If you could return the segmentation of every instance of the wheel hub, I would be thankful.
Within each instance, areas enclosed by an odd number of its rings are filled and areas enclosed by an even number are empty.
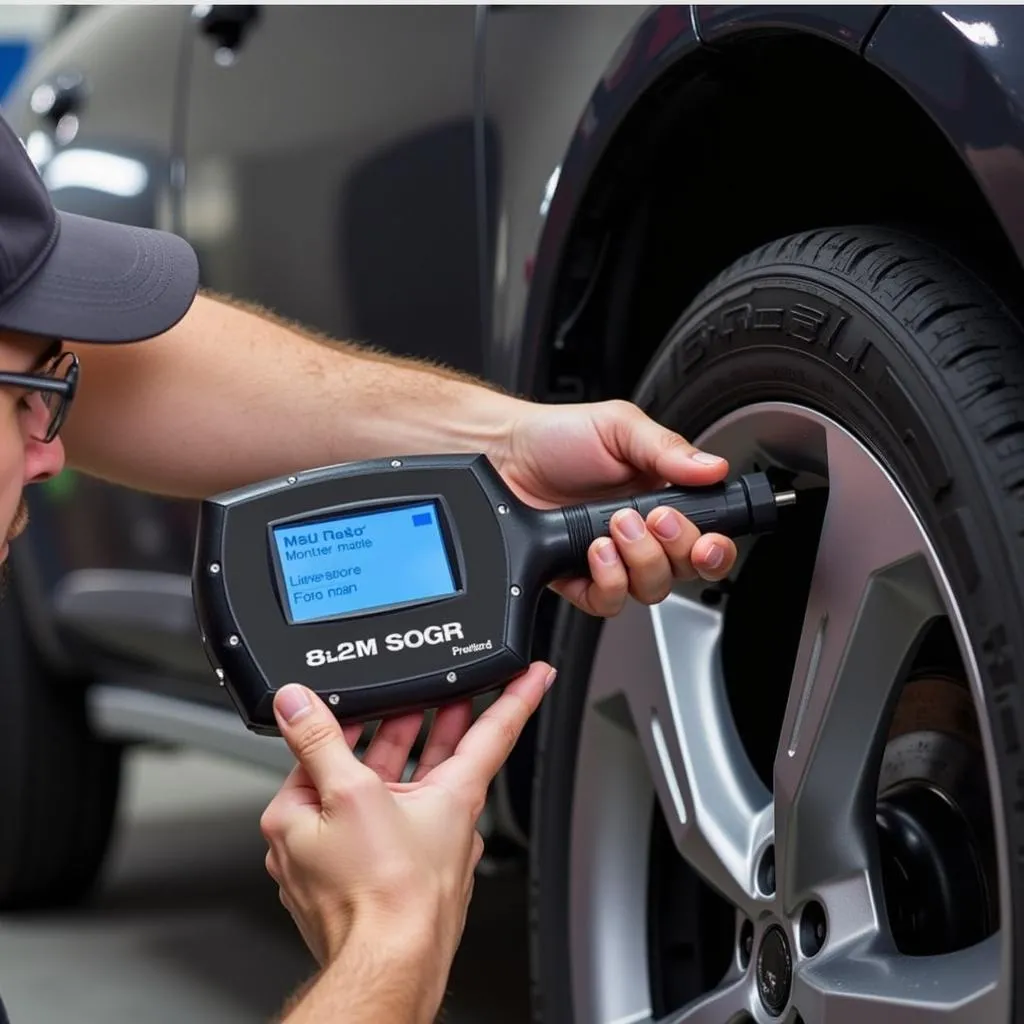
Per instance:
[[[878,826],[886,904],[894,939],[899,949],[907,955],[930,955],[961,949],[984,937],[989,931],[984,874],[967,826],[957,808],[942,794],[924,782],[904,786],[879,803],[876,814]]]
[[[758,992],[763,1006],[773,1016],[779,1016],[788,1004],[792,987],[793,961],[788,941],[782,928],[774,924],[764,934],[759,949],[756,967],[756,976]]]
[[[886,908],[894,941],[903,954],[921,956],[948,953],[980,941],[994,930],[998,913],[992,898],[995,886],[983,761],[967,689],[948,678],[924,676],[907,683],[896,712],[881,771],[876,817]]]

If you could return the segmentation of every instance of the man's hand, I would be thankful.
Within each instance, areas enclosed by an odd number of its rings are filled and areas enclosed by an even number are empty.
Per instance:
[[[729,464],[718,456],[699,451],[678,434],[663,427],[630,402],[612,401],[590,404],[560,405],[520,404],[494,461],[505,479],[526,502],[543,507],[653,490],[665,485],[701,486],[718,482],[726,476]],[[577,606],[594,615],[609,616],[619,613],[629,594],[645,603],[656,603],[667,597],[674,579],[721,579],[731,571],[737,554],[731,539],[717,534],[705,534],[673,508],[655,508],[645,520],[633,510],[618,511],[611,521],[612,538],[596,539],[588,554],[592,578],[559,582],[554,588]]]
[[[432,1020],[443,996],[446,979],[462,933],[483,842],[476,828],[490,785],[555,675],[547,664],[535,663],[471,724],[471,703],[452,704],[438,711],[411,781],[399,782],[424,717],[420,714],[405,715],[382,723],[360,762],[350,750],[362,728],[341,728],[323,701],[304,687],[290,684],[277,692],[274,705],[279,727],[298,763],[262,816],[261,829],[270,846],[265,865],[280,887],[281,899],[319,963],[325,967],[350,954],[348,986],[358,987],[364,970],[387,988],[391,1021]],[[330,996],[316,989],[310,998],[324,1000]]]

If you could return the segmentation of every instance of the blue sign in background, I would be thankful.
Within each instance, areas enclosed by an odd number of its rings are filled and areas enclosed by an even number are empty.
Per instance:
[[[30,56],[32,45],[27,40],[0,39],[0,104],[6,99],[9,90]]]

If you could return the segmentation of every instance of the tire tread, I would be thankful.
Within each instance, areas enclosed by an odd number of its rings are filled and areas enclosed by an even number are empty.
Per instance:
[[[691,310],[754,271],[761,273],[774,264],[781,270],[808,268],[839,276],[878,303],[911,333],[936,371],[936,378],[973,429],[984,458],[1003,489],[1013,531],[1024,536],[1024,346],[1021,341],[1024,330],[1007,306],[966,268],[928,242],[901,231],[875,227],[853,227],[802,232],[761,246],[713,278],[694,300]]]

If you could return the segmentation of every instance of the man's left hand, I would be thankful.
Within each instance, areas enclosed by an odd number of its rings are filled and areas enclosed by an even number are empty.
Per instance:
[[[598,403],[551,406],[524,404],[512,424],[500,455],[494,461],[505,480],[524,501],[539,507],[623,496],[670,485],[701,486],[720,482],[729,471],[726,460],[698,450],[680,435],[658,424],[632,403],[615,400]],[[616,513],[611,522],[611,537],[595,540],[588,553],[592,578],[560,581],[553,588],[585,612],[604,617],[618,614],[629,595],[649,605],[667,598],[674,579],[721,579],[731,571],[737,554],[733,540],[715,533],[701,534],[698,528],[674,509],[659,506],[644,519],[630,508]]]

